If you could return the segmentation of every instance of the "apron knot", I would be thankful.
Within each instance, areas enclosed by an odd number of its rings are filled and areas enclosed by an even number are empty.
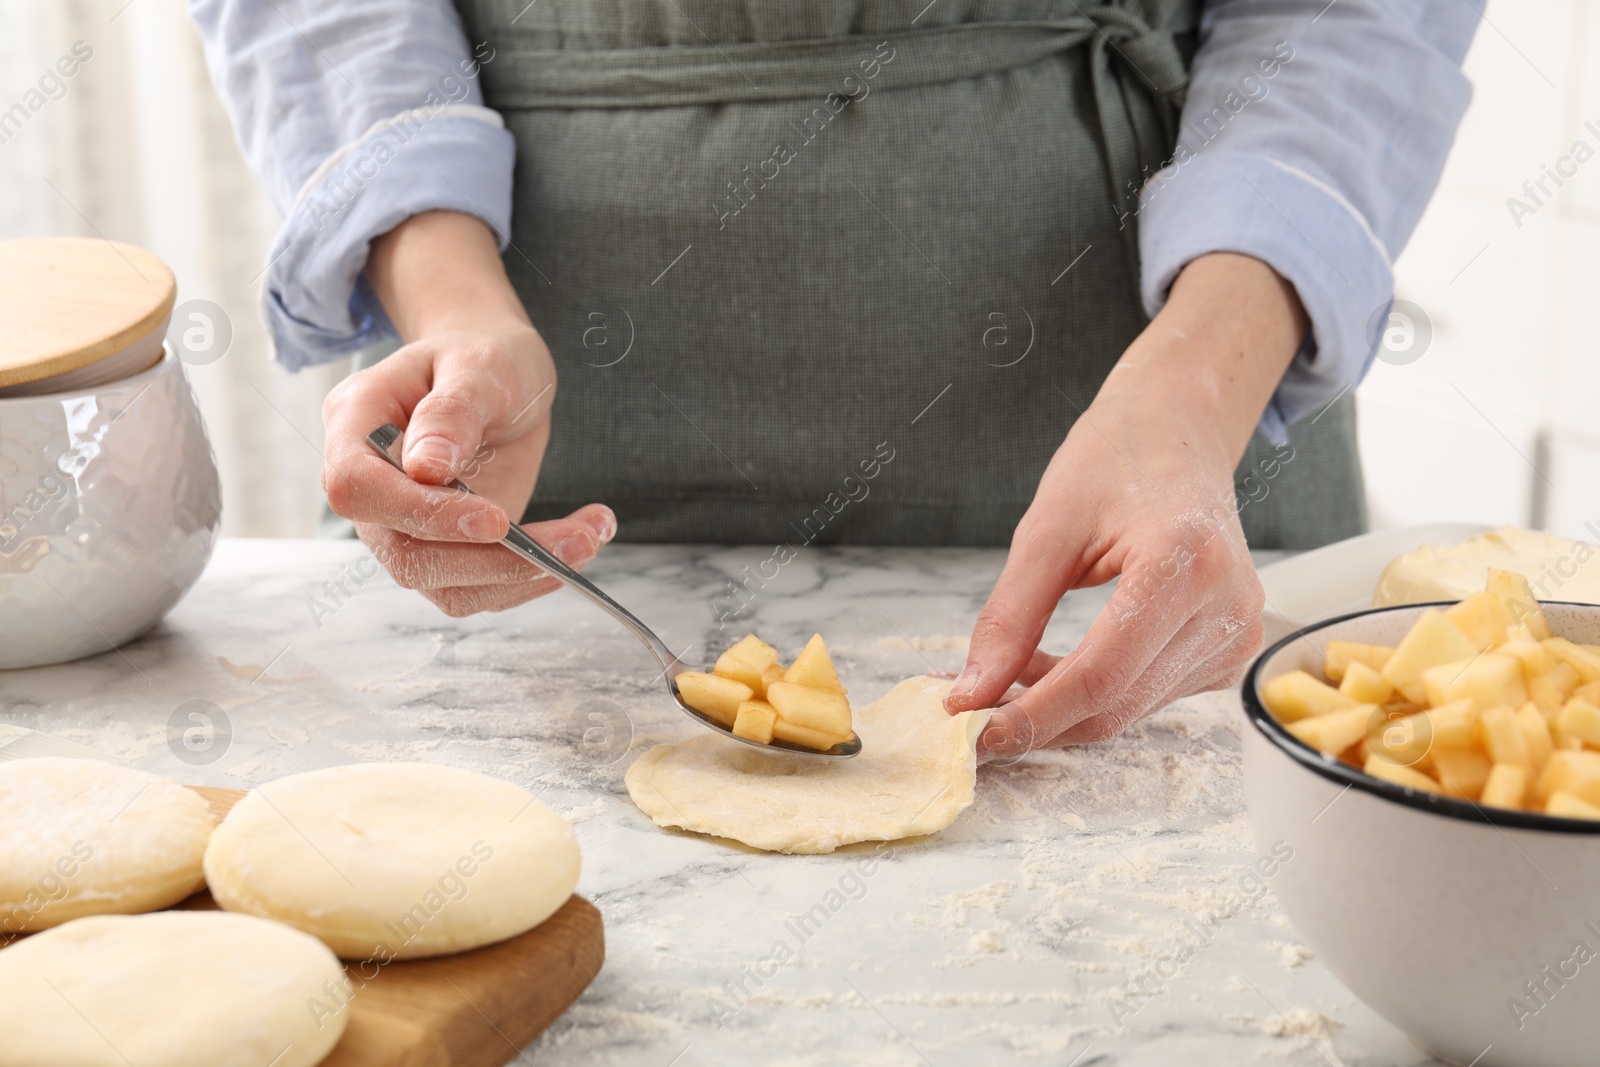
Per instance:
[[[1188,65],[1171,29],[1153,27],[1135,11],[1118,7],[1098,7],[1083,12],[1103,36],[1113,55],[1142,79],[1152,92],[1162,96],[1175,97],[1182,93],[1188,84]]]

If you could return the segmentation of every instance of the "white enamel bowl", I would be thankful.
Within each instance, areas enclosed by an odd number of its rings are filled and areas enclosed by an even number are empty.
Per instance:
[[[1247,811],[1261,853],[1293,849],[1270,882],[1284,909],[1317,956],[1354,993],[1438,1059],[1467,1067],[1591,1067],[1600,1061],[1600,823],[1493,809],[1408,789],[1370,777],[1296,740],[1266,712],[1259,694],[1263,682],[1299,667],[1319,676],[1328,640],[1395,645],[1426,606],[1415,605],[1362,612],[1318,624],[1273,645],[1259,657],[1243,683],[1243,701],[1250,724],[1243,743]],[[1554,632],[1581,643],[1600,643],[1600,605],[1548,604],[1543,607]]]
[[[144,633],[170,609],[198,578],[212,551],[221,517],[220,484],[213,454],[181,361],[169,350],[152,367],[130,377],[80,390],[0,399],[0,669],[33,666],[105,652]]]

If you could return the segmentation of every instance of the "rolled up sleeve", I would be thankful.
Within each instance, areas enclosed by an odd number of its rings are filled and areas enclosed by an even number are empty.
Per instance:
[[[230,112],[248,161],[285,217],[264,269],[263,310],[278,360],[291,370],[345,356],[393,335],[393,329],[361,275],[373,240],[415,213],[450,209],[479,217],[505,242],[509,232],[515,147],[498,114],[484,107],[476,77],[495,54],[487,45],[470,45],[448,0],[279,0],[265,5],[244,0],[192,0],[189,10],[206,46],[208,66]]]
[[[1212,252],[1240,252],[1265,261],[1294,286],[1312,327],[1259,422],[1261,432],[1281,443],[1289,424],[1315,413],[1361,380],[1375,355],[1381,316],[1393,299],[1393,260],[1409,239],[1433,191],[1472,90],[1459,66],[1481,15],[1475,5],[1455,0],[1225,0],[1207,5],[1174,160],[1147,182],[1140,199],[1141,298],[1152,316],[1163,306],[1173,281],[1189,261]]]

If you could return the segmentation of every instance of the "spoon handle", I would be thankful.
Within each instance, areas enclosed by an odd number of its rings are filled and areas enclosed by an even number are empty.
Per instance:
[[[574,570],[513,522],[507,534],[499,543],[582,594],[625,625],[647,646],[669,678],[688,668],[648,626],[580,573]],[[400,456],[403,446],[403,432],[392,424],[385,424],[368,435],[369,444],[397,469],[404,470]],[[461,480],[453,480],[446,486],[471,494],[472,490]]]

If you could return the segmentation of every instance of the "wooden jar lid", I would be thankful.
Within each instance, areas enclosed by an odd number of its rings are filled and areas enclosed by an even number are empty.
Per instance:
[[[33,382],[82,368],[125,349],[163,327],[175,304],[176,284],[171,271],[158,257],[138,247],[97,238],[53,237],[0,241],[0,388]]]

